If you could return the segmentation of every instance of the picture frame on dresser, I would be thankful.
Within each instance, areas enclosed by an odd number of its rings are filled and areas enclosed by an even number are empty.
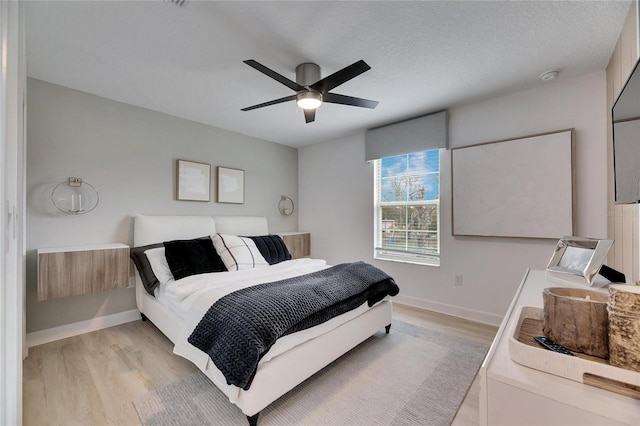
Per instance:
[[[599,273],[610,249],[613,244],[613,240],[605,240],[569,236],[565,236],[559,240],[555,248],[546,270],[546,273],[551,276],[579,284],[591,286],[596,284],[595,278]]]

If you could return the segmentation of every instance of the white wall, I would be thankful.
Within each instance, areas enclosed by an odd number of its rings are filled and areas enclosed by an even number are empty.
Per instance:
[[[297,229],[297,215],[283,217],[277,213],[277,204],[283,194],[292,197],[297,202],[297,149],[264,141],[32,79],[28,79],[27,108],[27,209],[26,216],[27,238],[27,331],[32,332],[135,309],[134,289],[125,289],[39,302],[36,298],[36,248],[118,242],[132,244],[132,214],[218,215],[254,215],[267,216],[271,231],[293,231]],[[70,176],[81,177],[99,189],[101,202],[95,210],[85,215],[71,216],[58,212],[50,201],[51,191],[57,182],[65,181]],[[210,202],[177,201],[175,195],[175,159],[184,159],[212,164],[212,190]],[[245,169],[245,205],[215,203],[215,165]]]
[[[451,236],[450,151],[443,152],[441,159],[441,262],[440,268],[373,260],[373,167],[364,161],[364,132],[351,136],[299,149],[299,228],[312,233],[312,255],[336,263],[361,259],[370,262],[383,269],[395,278],[401,289],[398,301],[489,323],[499,324],[527,268],[544,269],[557,241],[547,240],[467,237]],[[605,239],[607,234],[606,159],[606,73],[602,71],[567,80],[559,79],[536,88],[451,109],[449,125],[450,147],[456,147],[570,128],[576,129],[575,163],[576,235]],[[463,287],[454,286],[454,276],[463,275]],[[554,188],[539,188],[544,192]]]

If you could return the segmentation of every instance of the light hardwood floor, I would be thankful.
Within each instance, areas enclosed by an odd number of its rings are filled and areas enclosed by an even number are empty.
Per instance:
[[[152,390],[167,385],[196,371],[196,367],[184,359],[173,354],[171,342],[149,322],[136,321],[30,348],[28,357],[24,362],[23,393],[24,425],[138,425],[139,420],[131,401]],[[490,344],[498,328],[394,303],[394,317],[433,330],[478,342]],[[477,425],[479,421],[479,387],[477,376],[454,420],[453,425]]]

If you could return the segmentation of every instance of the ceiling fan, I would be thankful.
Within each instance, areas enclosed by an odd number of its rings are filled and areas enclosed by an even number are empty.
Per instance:
[[[296,94],[244,108],[241,111],[248,111],[293,100],[295,100],[298,106],[303,109],[306,123],[314,122],[315,118],[315,111],[324,102],[367,108],[373,109],[378,105],[377,101],[330,93],[331,90],[344,83],[371,69],[371,67],[362,60],[356,62],[324,78],[320,79],[320,67],[313,63],[304,63],[296,66],[296,82],[293,81],[270,69],[254,60],[245,60],[243,62],[295,91]]]

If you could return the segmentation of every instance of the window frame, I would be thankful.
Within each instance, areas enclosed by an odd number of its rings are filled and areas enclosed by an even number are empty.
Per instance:
[[[401,201],[381,201],[382,175],[382,159],[378,159],[374,160],[374,250],[373,259],[440,267],[440,248],[441,240],[440,236],[441,226],[440,221],[441,217],[440,200],[440,176],[441,172],[440,163],[442,153],[440,149],[435,149],[432,151],[438,151],[438,198],[433,200]],[[420,232],[435,232],[437,244],[434,252],[420,252],[384,247],[382,240],[382,211],[383,207],[392,207],[397,206],[402,207],[436,205],[437,229],[434,231],[417,231]],[[405,233],[411,232],[406,227],[406,215],[404,229]],[[425,150],[424,153],[433,150]]]

